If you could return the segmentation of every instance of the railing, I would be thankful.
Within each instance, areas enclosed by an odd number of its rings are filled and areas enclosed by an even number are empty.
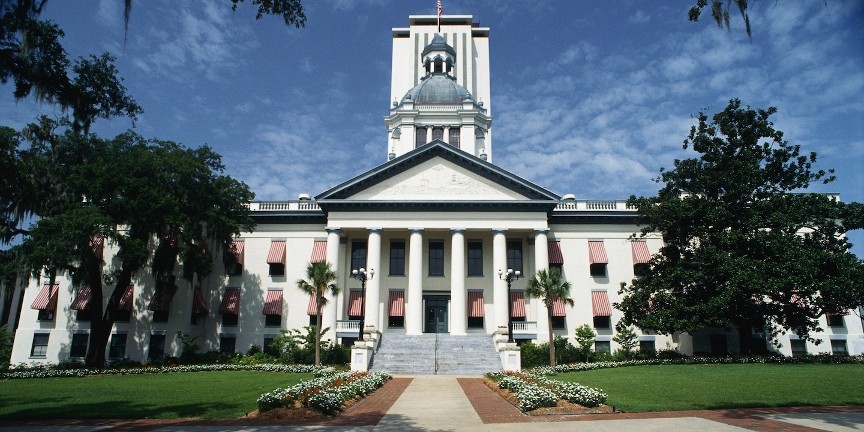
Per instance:
[[[290,211],[294,210],[303,211],[314,211],[321,210],[317,203],[317,202],[309,200],[294,200],[290,201],[257,201],[248,203],[247,206],[250,211]]]
[[[512,323],[513,327],[513,334],[521,333],[536,334],[537,332],[537,321],[515,321]]]
[[[627,200],[563,200],[556,206],[555,211],[577,211],[581,210],[596,211],[620,211],[624,210],[629,211],[634,211],[636,210],[627,205]]]
[[[337,320],[336,325],[336,333],[350,333],[359,334],[360,324],[360,320]]]
[[[415,109],[419,111],[423,111],[450,112],[455,112],[463,108],[461,104],[459,105],[415,105]]]

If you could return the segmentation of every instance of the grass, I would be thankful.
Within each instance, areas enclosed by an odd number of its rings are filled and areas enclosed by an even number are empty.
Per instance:
[[[0,419],[90,419],[185,418],[222,419],[237,418],[256,409],[256,401],[260,395],[278,388],[291,386],[302,380],[311,378],[312,374],[292,374],[257,371],[220,371],[159,374],[97,376],[81,378],[53,378],[12,380],[0,381]]]
[[[551,378],[603,389],[609,396],[607,403],[621,410],[631,412],[754,407],[854,405],[864,405],[864,365],[790,364],[725,364],[721,365],[660,365],[627,367],[560,374]]]

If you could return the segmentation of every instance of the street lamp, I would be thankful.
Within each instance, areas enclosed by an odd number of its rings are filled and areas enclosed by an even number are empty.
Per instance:
[[[357,269],[352,270],[352,277],[361,282],[361,314],[358,341],[364,341],[364,331],[365,309],[365,290],[366,282],[374,277],[374,269],[371,269],[367,272],[362,266],[359,270]]]
[[[513,315],[511,295],[511,290],[512,282],[519,279],[521,276],[521,271],[517,270],[509,269],[505,272],[500,269],[498,271],[499,279],[506,281],[507,285],[508,299],[507,297],[508,307],[508,342],[514,342],[513,335],[513,323],[512,319]]]

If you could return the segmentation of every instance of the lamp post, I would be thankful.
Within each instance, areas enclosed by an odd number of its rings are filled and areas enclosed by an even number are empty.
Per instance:
[[[352,270],[352,277],[361,282],[361,314],[358,341],[364,341],[364,332],[365,310],[365,290],[366,282],[374,277],[374,269],[371,269],[367,272],[362,266],[359,270],[357,269]]]
[[[514,342],[513,335],[513,322],[512,320],[513,312],[512,308],[511,291],[512,282],[519,279],[521,276],[521,271],[509,269],[505,272],[500,269],[498,271],[499,279],[506,281],[507,285],[507,290],[508,296],[507,300],[508,304],[508,342],[510,343]]]

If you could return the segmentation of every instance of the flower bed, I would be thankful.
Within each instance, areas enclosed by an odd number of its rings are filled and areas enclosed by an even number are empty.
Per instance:
[[[314,379],[303,381],[291,387],[278,389],[261,395],[257,402],[259,411],[268,411],[276,408],[297,406],[311,408],[326,414],[332,414],[340,410],[345,402],[358,397],[363,397],[380,387],[392,377],[388,374],[379,372],[347,372],[323,371]]]
[[[522,373],[508,373],[497,372],[486,374],[489,378],[498,383],[499,388],[511,391],[515,396],[518,402],[518,408],[525,412],[535,410],[539,408],[556,406],[560,399],[586,407],[596,407],[604,403],[607,397],[604,392],[575,383],[564,383],[548,379],[541,376]]]
[[[187,372],[220,371],[244,371],[249,370],[292,373],[331,373],[336,370],[331,367],[319,367],[308,365],[293,365],[271,364],[247,365],[216,364],[212,365],[197,365],[162,367],[126,368],[98,369],[33,369],[0,373],[0,379],[56,378],[61,377],[81,377],[99,375],[137,374]]]

